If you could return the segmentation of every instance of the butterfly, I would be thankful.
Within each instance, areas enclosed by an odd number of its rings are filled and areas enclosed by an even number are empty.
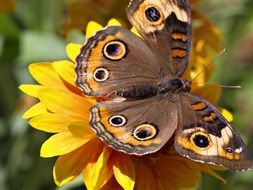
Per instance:
[[[237,132],[215,107],[202,98],[190,93],[191,82],[181,78],[189,62],[192,39],[192,26],[190,6],[188,0],[131,0],[127,9],[128,19],[140,34],[141,38],[122,27],[116,26],[109,26],[98,32],[86,41],[76,60],[76,84],[86,95],[98,98],[102,97],[106,100],[95,104],[90,110],[90,125],[100,139],[115,150],[123,152],[127,154],[140,156],[153,153],[161,149],[170,139],[174,138],[174,147],[179,154],[195,161],[223,166],[231,170],[244,170],[252,167],[252,161],[243,141]]]

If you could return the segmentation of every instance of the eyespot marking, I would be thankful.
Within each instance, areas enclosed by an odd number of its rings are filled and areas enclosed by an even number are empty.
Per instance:
[[[114,61],[117,61],[121,59],[126,56],[127,52],[127,47],[125,43],[121,41],[117,40],[113,40],[115,41],[111,41],[106,44],[103,49],[103,53],[106,58]]]
[[[161,17],[161,15],[159,11],[154,7],[149,7],[145,12],[145,14],[148,20],[152,22],[154,22],[158,21]]]
[[[134,138],[141,141],[146,141],[151,139],[155,137],[158,133],[158,131],[156,127],[150,124],[143,124],[138,126],[134,129],[133,134]]]
[[[209,138],[205,133],[201,132],[196,132],[198,133],[194,133],[191,137],[191,142],[197,146],[197,147],[202,149],[207,148],[210,144],[210,140]]]
[[[109,77],[109,71],[107,69],[103,68],[98,68],[94,71],[93,76],[94,80],[98,82],[102,82],[106,81]]]
[[[153,5],[152,6],[148,6],[145,11],[145,16],[147,20],[151,22],[151,24],[155,25],[159,25],[163,23],[161,22],[165,19],[164,18],[161,11],[158,10],[161,10],[157,7]]]
[[[232,154],[234,152],[232,148],[231,147],[227,147],[226,150],[226,152]]]
[[[112,116],[110,119],[109,117],[109,124],[114,127],[121,127],[125,125],[127,121],[126,117],[125,117],[121,115],[114,115],[116,116]]]

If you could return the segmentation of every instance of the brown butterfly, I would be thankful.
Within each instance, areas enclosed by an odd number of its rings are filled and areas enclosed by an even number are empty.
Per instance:
[[[224,166],[232,170],[244,170],[252,167],[252,161],[247,151],[243,141],[235,130],[225,118],[221,115],[217,109],[205,100],[190,93],[191,83],[180,78],[188,65],[192,39],[191,9],[187,0],[131,0],[127,10],[129,20],[141,35],[143,40],[122,27],[114,26],[108,27],[98,32],[85,43],[76,61],[77,86],[88,96],[101,97],[106,97],[107,101],[98,103],[90,109],[90,125],[96,132],[99,138],[114,149],[128,154],[141,155],[149,154],[158,151],[173,137],[176,151],[181,155],[196,161]]]

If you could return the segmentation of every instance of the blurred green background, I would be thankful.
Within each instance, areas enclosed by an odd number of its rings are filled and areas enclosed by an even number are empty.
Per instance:
[[[34,100],[24,95],[18,90],[18,86],[23,83],[34,83],[27,71],[28,64],[34,62],[66,59],[65,46],[68,42],[84,43],[84,31],[86,23],[90,20],[94,20],[104,24],[110,17],[115,17],[125,21],[125,8],[128,2],[127,0],[92,0],[0,0],[0,143],[0,190],[22,190],[83,189],[81,179],[77,179],[72,183],[62,188],[57,188],[53,182],[52,171],[55,159],[44,159],[39,157],[41,145],[50,135],[33,129],[27,125],[27,121],[22,120],[22,115],[27,108],[32,105]],[[226,53],[216,58],[215,63],[217,67],[213,80],[218,81],[224,85],[241,85],[243,89],[224,89],[220,105],[229,109],[234,115],[234,124],[252,152],[253,148],[253,122],[251,121],[253,112],[253,0],[203,0],[198,6],[200,11],[212,20],[221,30],[224,40],[223,47],[227,49]],[[221,172],[222,176],[229,182],[225,185],[206,174],[196,189],[214,190],[250,190],[253,186],[253,171],[247,171],[243,173]]]

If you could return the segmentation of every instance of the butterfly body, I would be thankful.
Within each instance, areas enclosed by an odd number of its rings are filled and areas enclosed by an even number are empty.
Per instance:
[[[187,0],[132,0],[127,10],[129,20],[136,28],[143,38],[138,37],[124,28],[116,26],[106,27],[87,40],[76,60],[76,84],[86,95],[96,97],[105,97],[106,101],[99,102],[90,109],[90,125],[100,139],[115,150],[130,154],[141,156],[155,152],[161,149],[169,140],[173,140],[175,148],[178,153],[195,161],[224,166],[232,170],[243,170],[252,167],[252,162],[242,139],[231,125],[219,112],[215,107],[205,100],[190,93],[191,87],[191,82],[180,78],[188,65],[191,46],[191,20],[190,7]]]
[[[115,95],[118,96],[125,98],[131,99],[142,99],[151,97],[165,94],[173,92],[190,92],[191,88],[191,83],[188,81],[182,81],[184,80],[177,78],[179,79],[171,79],[160,82],[156,84],[151,85],[149,84],[135,85],[131,85],[127,86],[124,88],[120,88],[116,90]]]

